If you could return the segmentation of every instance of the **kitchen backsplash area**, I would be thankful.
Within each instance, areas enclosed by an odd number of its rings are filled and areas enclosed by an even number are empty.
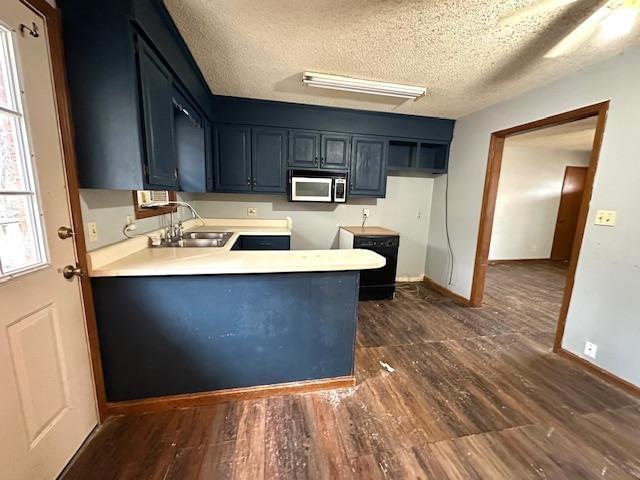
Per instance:
[[[89,251],[126,239],[123,230],[129,216],[137,226],[136,230],[130,233],[134,235],[145,233],[163,227],[169,220],[168,216],[157,216],[141,219],[135,219],[134,212],[132,192],[123,190],[110,190],[80,189],[80,195],[86,246]],[[178,207],[178,214],[180,219],[186,219],[191,218],[191,214],[187,207]],[[90,222],[96,222],[97,240],[91,238],[88,226]],[[177,200],[190,202],[190,194],[178,193]]]
[[[389,175],[387,183],[387,198],[376,199],[350,198],[346,204],[296,203],[288,202],[286,196],[206,193],[200,194],[179,193],[179,200],[189,202],[201,216],[211,218],[249,218],[249,208],[256,208],[256,218],[278,219],[290,217],[293,223],[291,248],[299,250],[338,248],[338,225],[358,225],[362,223],[363,209],[369,209],[368,225],[381,225],[399,232],[401,236],[397,274],[400,279],[416,280],[422,277],[425,262],[433,182],[433,178],[417,177],[404,177]],[[131,191],[81,189],[81,196],[87,248],[91,250],[125,239],[122,231],[128,216],[134,216]],[[135,221],[138,227],[134,233],[142,233],[159,228],[163,225],[160,216]],[[90,241],[86,223],[93,221],[97,223],[98,241]],[[191,218],[191,213],[185,208],[179,208],[181,219]]]

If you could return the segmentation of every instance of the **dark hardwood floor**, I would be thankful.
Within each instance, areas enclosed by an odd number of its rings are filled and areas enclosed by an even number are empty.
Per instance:
[[[550,352],[566,273],[563,266],[549,263],[492,266],[489,273],[485,307],[471,310],[418,284],[402,284],[395,301],[372,301],[360,303],[356,369],[357,385],[353,388],[328,392],[288,396],[109,419],[88,443],[62,478],[67,479],[252,479],[344,478],[563,479],[617,479],[640,478],[640,402]]]

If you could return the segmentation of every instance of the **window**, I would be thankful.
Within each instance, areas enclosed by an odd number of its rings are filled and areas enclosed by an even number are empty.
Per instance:
[[[174,202],[177,200],[176,193],[172,191],[132,191],[135,218],[139,219],[168,214],[177,212],[177,207],[171,205],[151,207],[143,207],[142,205],[149,202],[157,202],[161,203],[165,201]]]
[[[33,167],[30,154],[16,65],[16,54],[10,31],[0,25],[0,280],[47,263],[40,211],[35,186]]]

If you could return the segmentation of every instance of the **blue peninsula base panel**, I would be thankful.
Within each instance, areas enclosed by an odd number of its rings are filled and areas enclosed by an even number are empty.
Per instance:
[[[353,375],[359,271],[238,275],[217,275],[92,278],[93,291],[108,402],[309,380]]]

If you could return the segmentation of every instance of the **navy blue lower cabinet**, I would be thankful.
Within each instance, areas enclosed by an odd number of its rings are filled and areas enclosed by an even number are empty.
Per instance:
[[[284,235],[275,235],[271,236],[241,236],[234,246],[234,249],[239,250],[290,250],[290,236]]]
[[[351,196],[384,197],[386,192],[388,144],[387,140],[383,138],[372,136],[353,136],[351,140],[352,144],[349,193]]]
[[[267,274],[145,277],[109,277],[92,279],[99,338],[108,401],[121,401],[161,396],[347,376],[353,373],[359,271]]]

